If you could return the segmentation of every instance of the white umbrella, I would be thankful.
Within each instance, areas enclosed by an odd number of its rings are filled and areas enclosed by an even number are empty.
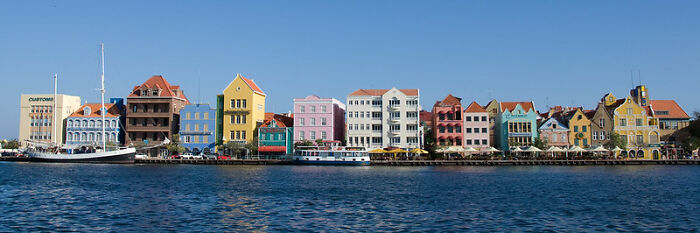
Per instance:
[[[499,152],[501,151],[493,147],[489,147],[485,149],[484,148],[484,152],[491,152],[491,153],[495,152]]]
[[[514,147],[516,148],[510,151],[514,152],[522,152],[523,150],[519,147]]]
[[[541,152],[542,150],[536,147],[532,146],[529,147],[525,149],[527,150],[523,150],[526,152]]]
[[[590,152],[606,152],[610,151],[604,148],[600,145],[594,148],[589,149]]]
[[[571,147],[569,150],[568,148],[568,152],[585,152],[586,150],[581,148],[577,146],[575,146]]]
[[[476,152],[479,150],[477,150],[472,147],[468,147],[463,150],[466,152]]]

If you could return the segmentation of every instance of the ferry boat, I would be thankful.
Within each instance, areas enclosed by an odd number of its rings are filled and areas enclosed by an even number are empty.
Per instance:
[[[333,147],[325,147],[309,146],[307,147],[299,147],[299,149],[295,150],[292,160],[293,164],[312,165],[350,165],[361,166],[370,165],[370,159],[368,151],[362,147],[343,147],[339,146]]]

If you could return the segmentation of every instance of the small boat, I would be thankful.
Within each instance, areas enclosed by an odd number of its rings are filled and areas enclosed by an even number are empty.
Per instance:
[[[299,149],[295,150],[292,160],[293,164],[312,165],[360,165],[358,166],[370,165],[370,159],[368,151],[362,147],[342,147],[338,146],[334,147],[324,147],[310,146],[308,147],[299,147]]]
[[[26,153],[29,157],[29,161],[44,162],[75,163],[134,163],[135,156],[136,152],[136,148],[121,148],[111,151],[107,150],[105,134],[105,124],[102,124],[102,134],[101,147],[97,148],[92,146],[84,146],[79,150],[66,149],[61,147],[54,136],[54,140],[49,146],[44,143],[28,141],[31,145],[36,145],[26,149]],[[101,44],[102,65],[101,82],[102,85],[100,90],[102,99],[101,104],[102,107],[100,111],[102,115],[102,122],[105,122],[105,113],[104,96],[105,92],[104,81],[104,45]],[[57,75],[54,75],[54,104],[53,109],[56,109]],[[53,130],[52,135],[56,135],[56,123],[55,111],[52,111],[54,115]]]

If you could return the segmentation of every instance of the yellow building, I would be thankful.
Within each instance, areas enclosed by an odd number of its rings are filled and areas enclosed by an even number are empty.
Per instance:
[[[54,142],[61,144],[65,142],[64,135],[65,135],[64,120],[72,113],[82,106],[80,97],[61,94],[57,94],[54,102],[54,94],[22,94],[20,104],[20,112],[19,135],[18,140],[23,147],[27,145],[26,140],[50,143]],[[56,111],[54,113],[54,103]]]
[[[609,93],[603,98],[607,108],[613,117],[614,122],[613,131],[621,136],[626,142],[626,148],[620,155],[625,158],[640,159],[659,159],[660,155],[659,150],[659,130],[658,119],[652,114],[654,114],[649,106],[643,106],[639,104],[630,96],[624,99],[616,99]]]
[[[237,74],[233,81],[223,90],[223,94],[217,96],[217,137],[220,141],[219,145],[224,145],[230,141],[244,143],[252,143],[256,127],[263,123],[265,112],[265,102],[266,94],[256,85],[254,81]]]
[[[577,109],[571,112],[567,115],[568,120],[569,134],[569,144],[581,147],[589,147],[591,144],[591,133],[590,126],[591,122],[582,110],[581,108],[575,108]]]

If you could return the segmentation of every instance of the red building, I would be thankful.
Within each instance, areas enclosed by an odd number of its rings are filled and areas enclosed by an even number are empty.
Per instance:
[[[463,109],[461,103],[461,98],[455,97],[450,94],[443,100],[435,103],[432,110],[433,114],[433,121],[432,119],[434,136],[438,145],[451,146],[462,146],[463,136],[463,121],[462,117]]]

